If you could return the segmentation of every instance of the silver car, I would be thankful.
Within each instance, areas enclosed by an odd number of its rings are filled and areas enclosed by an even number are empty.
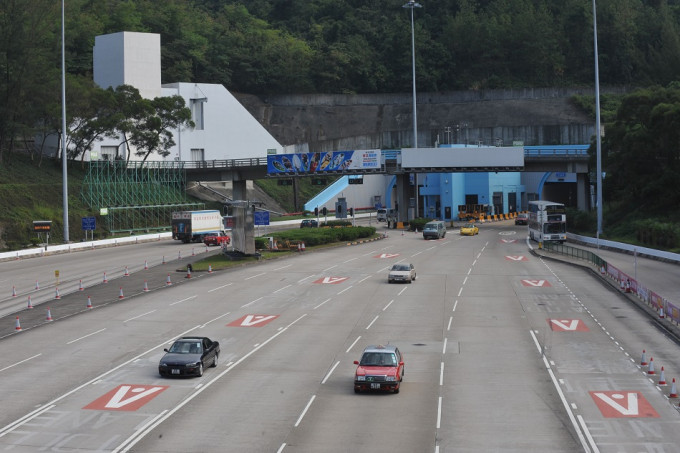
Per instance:
[[[397,282],[405,282],[412,283],[412,281],[416,280],[416,272],[414,268],[413,264],[407,263],[398,263],[393,265],[389,271],[388,278],[388,283]]]

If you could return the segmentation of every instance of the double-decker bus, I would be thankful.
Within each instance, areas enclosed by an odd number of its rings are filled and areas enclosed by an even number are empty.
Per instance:
[[[534,240],[541,243],[550,241],[564,243],[566,240],[566,213],[564,204],[540,200],[538,201],[530,201],[528,204],[529,217],[528,228],[530,239]]]

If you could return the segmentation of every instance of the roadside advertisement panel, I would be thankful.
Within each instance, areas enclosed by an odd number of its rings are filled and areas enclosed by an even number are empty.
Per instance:
[[[284,174],[288,173],[299,174],[309,174],[313,173],[320,174],[334,172],[340,172],[344,170],[376,170],[380,169],[381,163],[381,151],[377,149],[372,150],[362,150],[336,151],[321,153],[304,153],[269,155],[267,156],[268,174]]]

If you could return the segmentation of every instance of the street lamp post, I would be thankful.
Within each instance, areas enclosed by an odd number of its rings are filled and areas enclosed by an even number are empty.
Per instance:
[[[599,237],[602,231],[602,184],[601,151],[601,138],[599,81],[598,45],[597,36],[596,4],[596,0],[593,0],[592,4],[593,8],[594,40],[594,49],[595,87],[596,115],[596,168],[597,174],[596,178],[597,184],[597,230],[598,248],[599,246]]]
[[[61,81],[62,111],[62,141],[61,145],[62,149],[62,182],[63,188],[62,192],[63,200],[63,235],[64,243],[69,243],[68,201],[67,170],[67,142],[66,127],[65,72],[65,27],[64,0],[62,0],[61,23],[62,59],[61,64],[62,68]]]
[[[414,148],[418,149],[417,124],[416,93],[416,83],[415,60],[415,48],[414,25],[414,8],[422,8],[422,5],[412,0],[410,0],[402,7],[410,9],[411,23],[411,32],[412,40],[411,38],[412,56],[412,90],[413,112],[413,124],[414,144]],[[416,173],[414,178],[415,182],[415,210],[416,208],[415,216],[417,217],[419,210],[419,198],[418,173]]]

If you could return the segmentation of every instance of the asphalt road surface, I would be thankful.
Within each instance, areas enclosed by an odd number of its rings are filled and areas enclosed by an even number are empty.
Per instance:
[[[388,238],[363,244],[316,251],[186,279],[173,274],[173,285],[164,284],[165,267],[181,267],[176,243],[165,242],[84,252],[75,261],[70,254],[47,261],[0,263],[3,286],[30,287],[38,276],[58,267],[72,288],[86,274],[92,283],[86,290],[112,302],[5,336],[0,342],[0,380],[3,410],[0,414],[0,451],[139,452],[465,452],[498,451],[680,452],[679,399],[668,399],[672,377],[680,377],[680,348],[676,342],[662,333],[646,315],[590,273],[570,265],[542,259],[529,253],[523,229],[506,222],[482,225],[479,236],[461,237],[454,230],[438,241],[424,241],[421,235],[390,230]],[[405,373],[400,394],[353,393],[354,364],[365,345],[395,343],[405,355]],[[180,335],[204,335],[221,343],[218,367],[208,368],[202,378],[164,379],[156,371],[164,348]],[[414,263],[419,278],[412,284],[387,284],[387,267],[401,261]],[[135,290],[117,300],[118,286],[153,280],[150,292]],[[83,293],[75,289],[55,303],[83,303]],[[655,374],[640,364],[643,348],[656,365]],[[108,284],[98,283],[104,268],[110,271]],[[177,260],[175,264],[159,264],[162,254]],[[658,385],[662,366],[669,385]],[[182,256],[191,255],[191,246],[183,246]],[[12,313],[2,322],[14,322]],[[123,277],[125,264],[131,277]]]

